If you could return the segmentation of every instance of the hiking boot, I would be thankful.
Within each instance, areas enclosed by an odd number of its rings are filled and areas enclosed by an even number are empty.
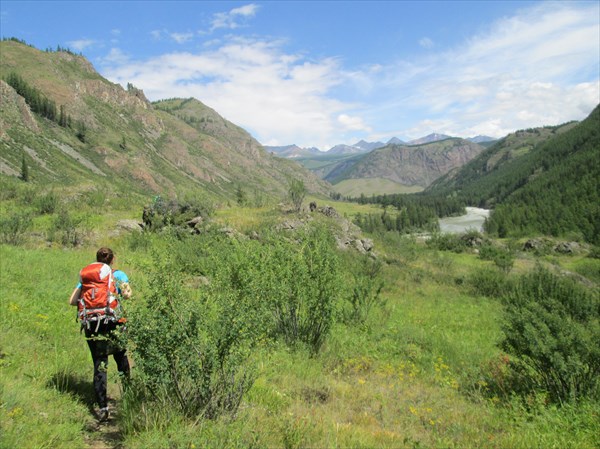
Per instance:
[[[106,407],[99,410],[98,421],[100,422],[104,422],[108,421],[109,417],[109,412],[108,407]]]

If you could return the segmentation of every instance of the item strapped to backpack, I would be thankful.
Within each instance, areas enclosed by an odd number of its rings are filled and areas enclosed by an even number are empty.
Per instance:
[[[96,331],[99,327],[102,320],[106,323],[112,321],[117,322],[120,318],[120,307],[117,296],[115,284],[110,266],[101,262],[97,262],[84,267],[80,272],[81,292],[78,307],[78,316],[81,323],[89,329],[91,322],[96,322]]]

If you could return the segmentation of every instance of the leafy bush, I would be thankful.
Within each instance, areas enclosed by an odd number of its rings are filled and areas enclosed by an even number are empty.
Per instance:
[[[280,276],[274,279],[278,292],[270,298],[270,304],[276,320],[278,333],[290,344],[300,341],[308,345],[313,354],[319,351],[330,331],[334,320],[334,309],[340,296],[341,288],[339,269],[339,262],[334,250],[334,242],[332,236],[323,227],[304,232],[300,237],[300,244],[295,248],[285,244],[279,246],[279,251],[274,252],[273,265],[280,264]]]
[[[426,243],[428,247],[433,248],[439,250],[444,250],[453,251],[458,253],[464,251],[464,245],[457,235],[453,234],[445,233],[434,233],[431,237]]]
[[[452,251],[456,253],[460,253],[472,248],[479,246],[484,242],[483,236],[478,231],[470,230],[460,234],[444,233],[437,232],[432,234],[431,238],[427,241],[427,245],[432,248],[444,251]]]
[[[66,208],[62,208],[54,218],[54,219],[48,233],[48,238],[50,241],[57,242],[64,246],[70,246],[74,247],[82,244],[85,232],[81,226],[84,221],[84,217],[77,217],[77,218],[70,214]]]
[[[299,343],[306,344],[313,354],[318,352],[329,333],[333,324],[336,304],[341,296],[341,286],[338,257],[335,253],[333,239],[326,229],[316,228],[294,234],[295,241],[278,234],[265,235],[263,243],[248,241],[244,244],[245,250],[243,254],[238,252],[238,260],[228,263],[229,285],[242,297],[255,297],[253,309],[265,311],[268,320],[263,313],[260,319],[274,338],[281,338],[291,347]]]
[[[229,289],[235,293],[239,307],[252,312],[255,328],[263,330],[261,338],[268,334],[274,339],[281,338],[288,345],[306,344],[313,353],[318,352],[329,333],[334,321],[334,311],[341,296],[340,266],[331,234],[325,229],[318,227],[293,234],[293,240],[281,234],[274,233],[263,235],[261,241],[251,240],[225,240],[218,244],[212,239],[210,251],[213,255],[209,262],[202,263],[209,275],[211,270],[219,270],[212,276],[222,290]],[[201,249],[198,254],[209,252]]]
[[[253,371],[247,362],[250,343],[246,330],[252,323],[240,314],[231,291],[219,291],[215,289],[200,290],[200,298],[195,298],[184,290],[181,277],[169,263],[160,262],[160,257],[155,255],[156,269],[151,278],[148,295],[129,312],[129,338],[133,345],[133,355],[136,362],[138,389],[141,393],[132,399],[138,402],[150,401],[178,409],[184,415],[189,417],[201,415],[208,418],[214,418],[222,414],[236,412],[243,396],[255,381]],[[145,408],[139,402],[138,412]]]
[[[18,196],[19,188],[18,181],[12,177],[5,176],[0,174],[0,201],[10,200],[15,198]]]
[[[506,321],[503,327],[505,337],[500,346],[509,354],[516,357],[510,365],[521,376],[524,390],[540,390],[547,393],[550,399],[556,402],[570,401],[598,394],[600,373],[600,299],[597,291],[590,291],[571,279],[559,277],[539,267],[533,273],[522,277],[519,282],[506,296]]]
[[[514,264],[514,254],[511,250],[498,246],[493,245],[489,243],[481,246],[479,253],[479,258],[486,260],[490,260],[494,262],[497,267],[506,273],[510,272]]]
[[[31,228],[32,224],[31,216],[27,213],[15,213],[5,218],[0,219],[0,238],[2,242],[14,245],[20,245],[24,240],[26,232]]]
[[[206,218],[212,215],[214,211],[214,205],[202,198],[196,197],[191,197],[188,195],[182,202],[178,201],[174,199],[166,200],[159,196],[155,197],[152,203],[144,207],[143,215],[142,217],[145,229],[152,231],[157,231],[169,226],[182,226],[191,219],[200,216]]]
[[[482,268],[475,271],[468,276],[468,283],[476,294],[492,298],[501,298],[507,293],[510,287],[510,282],[505,273],[491,267],[489,268]]]
[[[587,256],[589,258],[596,259],[600,259],[600,246],[593,245]]]
[[[36,198],[35,204],[39,214],[51,214],[55,212],[60,204],[60,198],[55,192],[51,190],[45,194],[40,196]]]
[[[356,322],[364,323],[373,307],[381,303],[382,300],[380,295],[384,285],[384,283],[380,276],[382,267],[381,261],[371,259],[367,257],[363,257],[353,272],[353,286],[350,298],[351,311],[350,314],[350,319]]]
[[[296,211],[300,211],[302,204],[307,192],[306,188],[303,181],[295,179],[290,179],[288,187],[288,191],[289,199],[293,206]]]

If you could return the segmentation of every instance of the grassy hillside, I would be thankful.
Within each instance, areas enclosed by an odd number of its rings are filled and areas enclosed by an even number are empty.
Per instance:
[[[423,190],[423,188],[418,186],[407,186],[382,178],[363,178],[361,179],[346,179],[334,185],[334,190],[345,197],[352,197],[356,198],[361,196],[361,194],[368,196],[372,195],[393,194],[402,194],[419,192]]]
[[[363,154],[356,155],[354,154],[349,155],[345,154],[326,154],[313,157],[300,158],[296,159],[301,164],[321,178],[326,179],[329,177],[334,176],[335,172],[343,170],[347,167],[352,166],[364,156]]]
[[[259,196],[279,200],[285,193],[290,178],[300,178],[313,193],[327,194],[329,187],[299,165],[270,155],[245,131],[220,117],[217,113],[196,100],[173,100],[155,105],[148,102],[141,91],[130,84],[126,90],[102,78],[85,58],[64,51],[43,52],[15,41],[1,41],[0,78],[1,107],[0,168],[4,174],[19,175],[25,162],[31,182],[58,185],[89,185],[146,195],[160,193],[172,196],[195,191],[219,200],[235,198],[236,193],[241,187],[251,196]],[[32,95],[52,104],[56,111],[56,118],[43,116],[33,111],[32,99],[16,91],[15,86],[5,83],[12,77],[18,77]]]

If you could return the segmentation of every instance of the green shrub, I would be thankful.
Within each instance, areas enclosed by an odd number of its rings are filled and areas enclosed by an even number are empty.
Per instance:
[[[69,246],[74,247],[83,243],[85,232],[81,226],[84,221],[84,217],[75,217],[69,213],[66,208],[62,208],[55,217],[48,232],[48,240],[50,241],[57,242],[64,246]]]
[[[596,259],[600,259],[600,246],[592,246],[587,256],[589,258]]]
[[[133,344],[133,357],[136,362],[138,394],[129,398],[139,404],[129,404],[131,412],[144,410],[143,402],[152,401],[154,405],[177,409],[185,416],[192,417],[201,415],[207,418],[215,418],[225,413],[235,414],[243,396],[250,388],[254,380],[253,370],[247,362],[250,343],[246,329],[251,324],[236,306],[232,292],[215,289],[201,290],[199,299],[184,290],[181,277],[171,264],[161,261],[161,256],[155,255],[156,268],[150,279],[148,294],[129,311],[129,339]]]
[[[180,226],[185,227],[187,221],[198,216],[206,218],[212,215],[214,211],[214,205],[204,198],[186,195],[184,200],[180,201],[174,199],[166,200],[160,196],[156,196],[151,204],[144,207],[142,218],[145,228],[150,231],[157,231],[169,226]]]
[[[353,276],[353,285],[350,300],[351,309],[349,318],[353,321],[360,323],[364,323],[373,307],[381,304],[382,300],[380,295],[384,285],[384,283],[381,277],[382,263],[378,260],[374,260],[370,258],[363,256],[360,261],[354,269]]]
[[[283,338],[288,345],[293,346],[298,343],[306,344],[312,353],[318,352],[331,330],[334,320],[334,311],[341,296],[341,284],[338,258],[335,253],[333,238],[325,228],[314,228],[293,235],[298,241],[292,241],[280,235],[273,235],[265,243],[264,249],[261,253],[259,282],[258,286],[274,320],[273,336]]]
[[[498,246],[493,245],[488,243],[481,246],[479,253],[479,258],[486,260],[490,260],[494,262],[497,267],[506,273],[510,272],[514,264],[514,253],[509,249]]]
[[[478,231],[470,230],[461,234],[441,233],[434,233],[427,242],[427,246],[439,250],[460,253],[479,245],[483,240],[482,236]]]
[[[18,245],[23,243],[27,231],[31,228],[32,224],[31,216],[27,213],[14,213],[6,218],[0,219],[0,238],[2,242],[14,245]]]
[[[489,268],[481,268],[471,273],[468,277],[468,283],[475,294],[493,298],[501,298],[507,293],[510,287],[510,282],[505,273],[491,267]]]
[[[506,296],[506,320],[503,327],[505,337],[500,346],[510,355],[516,357],[510,365],[521,377],[524,390],[534,390],[546,392],[552,401],[559,402],[574,400],[598,394],[600,369],[600,299],[597,291],[590,291],[571,279],[559,277],[544,269],[538,267],[533,273],[522,277]]]
[[[19,185],[20,181],[17,181],[15,178],[6,176],[0,174],[0,201],[15,199],[18,195],[19,189]]]
[[[290,179],[288,186],[288,193],[289,199],[293,206],[295,211],[300,211],[302,204],[307,192],[307,190],[302,180]]]
[[[55,192],[51,190],[45,194],[38,197],[35,202],[36,207],[39,214],[51,214],[55,212],[60,204],[60,198]]]

